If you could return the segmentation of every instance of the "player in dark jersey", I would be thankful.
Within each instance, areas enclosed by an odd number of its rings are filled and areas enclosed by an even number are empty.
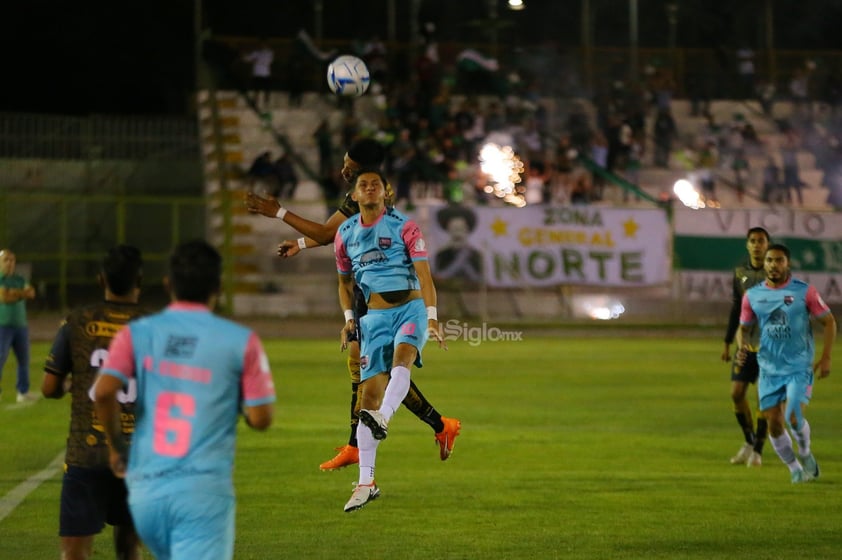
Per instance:
[[[279,218],[305,236],[295,241],[284,241],[278,245],[278,256],[291,257],[304,249],[332,244],[339,226],[348,218],[359,213],[359,206],[351,197],[352,188],[346,195],[338,210],[323,224],[307,220],[282,207],[277,200],[264,198],[252,192],[247,194],[246,205],[250,212]],[[442,416],[424,396],[412,380],[407,396],[403,403],[409,410],[434,430],[442,461],[447,460],[452,453],[455,440],[461,429],[461,420]],[[336,456],[320,465],[321,470],[334,470],[358,463],[358,452],[356,432],[358,422],[360,373],[360,351],[358,339],[349,343],[348,369],[351,377],[351,428],[348,444],[338,448]],[[380,167],[385,157],[385,148],[374,139],[362,139],[352,145],[344,157],[342,176],[351,185],[357,173],[363,167]],[[353,313],[355,325],[359,325],[359,318],[367,312],[365,300],[360,291],[356,289]],[[394,191],[387,183],[387,201],[394,201]]]
[[[139,542],[128,509],[125,483],[113,475],[109,461],[109,450],[103,429],[96,417],[89,392],[112,339],[117,332],[132,319],[144,313],[138,305],[142,272],[142,256],[138,249],[123,244],[109,250],[102,262],[98,280],[104,291],[104,302],[72,311],[59,328],[46,361],[41,391],[46,398],[60,399],[67,391],[71,394],[71,416],[61,496],[59,533],[63,560],[88,559],[92,553],[94,536],[102,531],[106,523],[112,525],[117,559],[132,560],[140,557]],[[129,440],[134,429],[134,386],[122,396],[123,433]]]
[[[741,353],[741,359],[733,359],[731,367],[731,396],[737,421],[742,431],[745,442],[736,455],[730,459],[731,464],[751,467],[762,466],[762,451],[767,435],[767,421],[758,411],[756,429],[753,422],[751,408],[747,395],[748,385],[756,383],[759,373],[757,358],[757,352],[759,345],[759,332],[756,326],[750,332],[750,339],[746,341],[748,350]],[[770,238],[768,233],[763,227],[754,227],[748,230],[746,244],[748,258],[734,270],[732,302],[721,359],[727,363],[732,360],[731,349],[738,327],[743,296],[748,289],[765,280],[764,261]]]

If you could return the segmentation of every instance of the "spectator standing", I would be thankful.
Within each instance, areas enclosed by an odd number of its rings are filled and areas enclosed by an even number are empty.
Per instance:
[[[598,130],[594,134],[590,135],[590,154],[594,163],[603,169],[607,169],[608,155],[608,143],[603,132]],[[594,190],[601,200],[604,194],[605,180],[600,172],[593,175],[593,182]],[[631,163],[631,153],[629,160]],[[571,133],[571,140],[573,136]]]
[[[28,325],[26,311],[26,301],[34,299],[35,290],[27,279],[16,273],[16,256],[9,248],[0,250],[0,377],[10,351],[14,352],[17,362],[17,382],[16,386],[18,403],[35,400],[38,398],[29,393],[30,380],[29,376],[30,354]]]
[[[668,168],[670,155],[672,150],[672,144],[677,135],[677,129],[675,121],[669,108],[658,110],[653,126],[655,146],[654,163],[657,167]]]
[[[753,50],[746,45],[737,50],[737,61],[740,90],[741,99],[752,99],[755,95],[755,54]]]
[[[791,128],[785,132],[785,136],[780,149],[783,174],[783,178],[782,187],[789,202],[793,201],[792,192],[793,188],[795,191],[798,206],[803,206],[803,196],[802,189],[804,185],[800,178],[799,168],[797,156],[800,143],[797,132]]]
[[[634,139],[632,143],[626,165],[624,176],[629,182],[639,188],[640,186],[640,181],[639,177],[642,166],[642,161],[643,149],[640,140]],[[623,202],[626,203],[630,201],[630,190],[623,188]],[[640,194],[636,191],[635,196],[637,202],[641,200]]]
[[[387,74],[388,69],[387,48],[378,35],[374,35],[363,47],[361,54],[369,70],[372,81],[382,84]]]
[[[716,207],[718,203],[715,190],[715,183],[714,170],[718,163],[718,152],[715,140],[707,139],[702,148],[697,155],[696,167],[698,171],[703,195],[710,205]]]
[[[247,186],[249,190],[253,190],[257,182],[262,183],[266,192],[271,193],[277,192],[278,189],[274,163],[272,160],[272,155],[270,151],[263,151],[253,161],[246,174],[247,182]]]
[[[299,180],[293,164],[288,153],[283,153],[274,163],[274,169],[278,182],[278,190],[273,196],[284,199],[293,199]]]
[[[319,157],[319,176],[324,177],[328,176],[335,170],[332,162],[334,149],[333,144],[333,139],[328,120],[323,119],[313,134],[317,146]]]
[[[270,97],[272,86],[272,66],[274,59],[274,52],[265,39],[261,39],[257,47],[243,56],[244,60],[251,64],[251,88],[253,91],[253,101],[256,107],[260,110],[265,110],[269,108]],[[263,105],[260,105],[260,95],[262,91]]]
[[[807,69],[799,66],[795,70],[789,84],[790,96],[793,106],[793,112],[799,116],[810,116],[809,82],[808,79],[809,77]]]
[[[780,170],[775,161],[775,157],[769,156],[763,170],[763,179],[761,199],[763,202],[777,204],[786,201],[786,195],[782,192],[780,177]]]

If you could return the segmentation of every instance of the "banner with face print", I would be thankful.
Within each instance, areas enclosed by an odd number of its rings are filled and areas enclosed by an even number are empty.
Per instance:
[[[550,207],[538,205],[521,208],[508,207],[498,208],[445,205],[418,209],[418,221],[422,224],[430,249],[432,271],[437,279],[459,279],[474,282],[485,281],[489,287],[513,287],[567,285],[613,286],[649,286],[669,282],[671,267],[671,235],[666,213],[659,209],[624,209],[593,207]]]

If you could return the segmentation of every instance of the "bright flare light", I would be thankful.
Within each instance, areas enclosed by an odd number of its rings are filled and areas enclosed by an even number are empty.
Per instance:
[[[698,209],[705,208],[705,203],[702,197],[689,180],[681,179],[676,181],[673,187],[673,191],[681,202],[686,206],[693,209]]]
[[[510,146],[502,146],[492,143],[487,143],[480,150],[479,159],[482,172],[489,178],[490,184],[484,187],[484,191],[490,193],[512,205],[519,207],[526,206],[523,198],[515,193],[515,184],[521,183],[521,174],[524,168],[523,164]]]
[[[588,314],[592,319],[599,320],[610,320],[619,318],[625,310],[624,306],[618,302],[602,305],[587,305],[586,308]]]
[[[607,295],[601,295],[592,294],[584,295],[574,296],[573,307],[574,316],[580,317],[584,317],[596,320],[611,320],[620,318],[626,310],[622,302],[619,298]]]
[[[508,0],[508,5],[509,9],[516,11],[525,9],[525,3],[521,0]]]

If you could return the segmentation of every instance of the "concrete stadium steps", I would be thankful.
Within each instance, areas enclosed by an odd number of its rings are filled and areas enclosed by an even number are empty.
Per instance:
[[[240,292],[234,294],[234,306],[237,314],[264,317],[283,317],[301,315],[335,318],[338,333],[342,320],[337,297],[337,282],[335,274],[327,274],[319,272],[308,274],[282,274],[274,276],[271,283],[265,286],[277,291],[252,292],[254,293]]]
[[[785,119],[792,116],[792,103],[779,101],[773,105],[773,120],[764,116],[758,101],[712,100],[710,106],[715,122],[722,126],[726,126],[733,121],[736,114],[742,114],[757,130],[762,145],[748,151],[749,173],[747,184],[749,193],[755,195],[745,197],[740,202],[733,188],[727,185],[724,180],[734,183],[734,172],[730,169],[727,156],[723,155],[716,173],[721,179],[717,181],[716,193],[721,205],[727,207],[763,207],[763,203],[757,200],[762,189],[763,170],[769,157],[773,157],[780,168],[781,162],[780,148],[785,138],[774,119]],[[826,202],[830,192],[821,185],[823,174],[816,166],[815,156],[807,150],[801,149],[797,155],[800,179],[806,184],[802,191],[805,209],[828,210],[833,208]],[[672,192],[672,187],[676,180],[687,177],[690,173],[680,158],[672,156],[669,169],[654,168],[648,165],[639,171],[641,189],[655,196]],[[694,145],[705,127],[706,119],[692,116],[690,100],[678,99],[672,101],[671,107],[682,144],[689,146]],[[654,143],[651,133],[647,137],[647,163],[654,152]],[[622,199],[615,196],[617,203]]]
[[[538,319],[564,316],[564,302],[561,292],[550,292],[525,289],[518,291],[496,291],[487,294],[475,288],[467,290],[441,287],[437,290],[440,321],[456,320],[460,318],[489,316],[515,319],[529,317]]]
[[[286,94],[273,93],[268,110],[262,115],[255,114],[238,92],[220,91],[215,94],[216,106],[211,106],[211,94],[200,91],[198,98],[201,146],[206,180],[206,192],[210,199],[208,221],[208,235],[218,246],[223,243],[225,218],[222,213],[225,207],[221,192],[223,175],[229,192],[236,279],[234,289],[235,313],[280,316],[309,313],[324,306],[320,300],[328,300],[331,313],[337,308],[333,256],[328,249],[304,252],[292,259],[280,259],[276,254],[277,244],[284,239],[296,239],[300,235],[281,221],[249,214],[242,203],[245,189],[252,188],[244,181],[246,172],[257,155],[267,150],[278,156],[281,152],[272,128],[285,136],[311,169],[318,170],[318,152],[313,134],[323,118],[330,118],[332,130],[338,130],[342,113],[318,94],[305,94],[301,107],[290,107]],[[320,186],[299,170],[300,181],[292,202],[296,214],[321,223],[327,217]],[[321,278],[330,278],[331,286],[320,286],[317,280],[300,280],[313,269]],[[284,278],[284,274],[297,275],[294,282],[291,277]],[[260,191],[260,182],[252,186]]]

